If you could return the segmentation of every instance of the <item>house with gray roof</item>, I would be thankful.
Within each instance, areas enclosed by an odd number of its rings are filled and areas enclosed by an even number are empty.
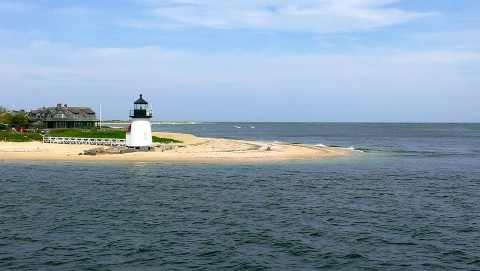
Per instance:
[[[30,122],[42,122],[45,124],[45,128],[72,128],[95,127],[99,121],[96,116],[95,112],[89,107],[68,107],[67,105],[57,104],[57,107],[45,107],[34,110],[32,110],[27,114]]]

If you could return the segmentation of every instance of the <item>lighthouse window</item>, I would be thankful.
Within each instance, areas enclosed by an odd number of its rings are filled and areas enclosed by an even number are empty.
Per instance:
[[[143,110],[147,108],[147,105],[143,104],[135,104],[135,105],[134,109],[139,110]]]

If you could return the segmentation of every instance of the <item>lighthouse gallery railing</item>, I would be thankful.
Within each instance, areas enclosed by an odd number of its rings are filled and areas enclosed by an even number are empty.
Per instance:
[[[43,143],[66,144],[90,145],[98,145],[121,146],[125,146],[126,144],[126,140],[124,139],[101,138],[89,138],[67,137],[50,137],[44,136],[43,139]]]

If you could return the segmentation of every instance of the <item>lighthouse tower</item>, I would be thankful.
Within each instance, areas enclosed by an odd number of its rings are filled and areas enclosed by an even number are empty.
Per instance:
[[[152,136],[150,118],[152,118],[152,111],[148,107],[148,103],[142,98],[142,94],[140,94],[140,98],[134,102],[134,110],[130,110],[131,123],[127,129],[126,138],[126,147],[132,147],[139,148],[142,150],[149,150],[152,146]]]

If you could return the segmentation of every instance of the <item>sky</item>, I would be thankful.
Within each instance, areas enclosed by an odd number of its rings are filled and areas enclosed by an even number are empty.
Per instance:
[[[88,0],[76,1],[0,0],[0,105],[12,109],[35,109],[60,103],[70,106],[87,106],[99,113],[101,103],[103,120],[116,119],[126,120],[139,93],[149,102],[154,111],[154,121],[248,121],[323,122],[480,122],[480,0],[299,0],[295,1],[251,0],[240,1],[190,0]]]

